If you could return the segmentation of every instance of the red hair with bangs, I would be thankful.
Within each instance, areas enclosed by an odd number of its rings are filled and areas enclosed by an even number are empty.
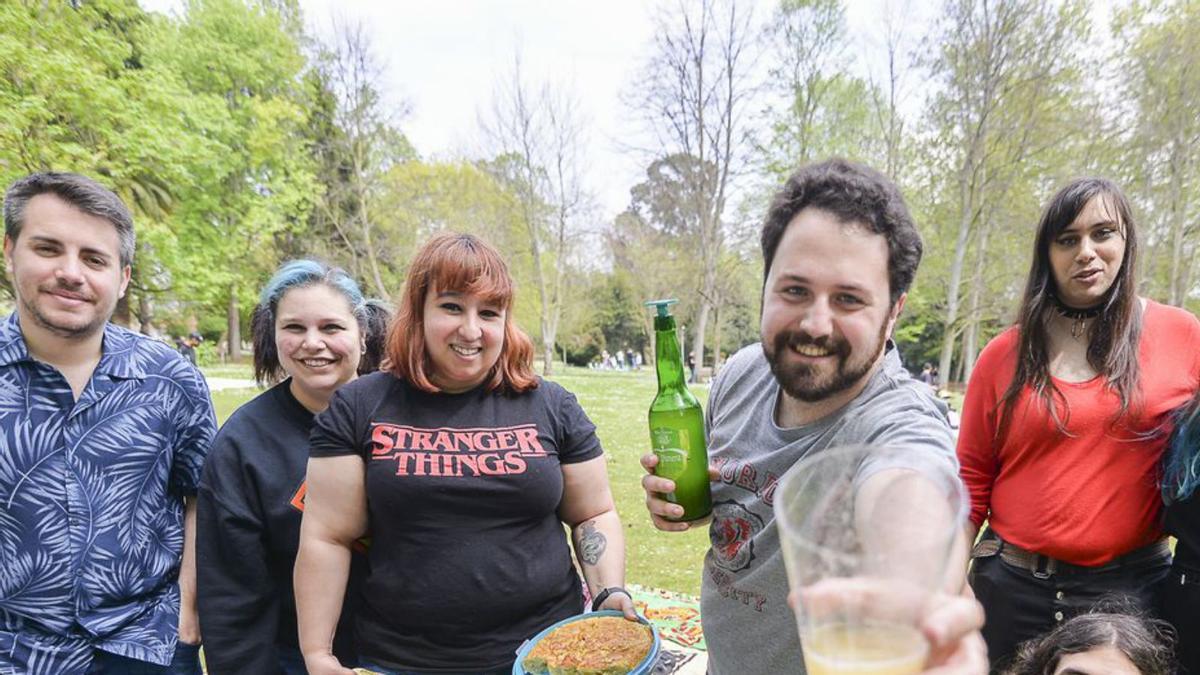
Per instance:
[[[537,387],[538,382],[532,368],[534,349],[531,339],[515,324],[512,313],[514,285],[506,263],[496,249],[482,239],[470,234],[444,233],[433,237],[417,253],[408,272],[397,316],[387,336],[385,370],[426,392],[433,393],[441,390],[428,379],[432,363],[426,351],[424,336],[424,307],[426,296],[430,289],[478,295],[505,309],[504,338],[500,354],[486,381],[488,391],[500,390],[509,393],[520,393]]]

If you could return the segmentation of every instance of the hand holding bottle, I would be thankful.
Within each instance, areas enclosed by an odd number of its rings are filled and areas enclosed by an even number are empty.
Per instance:
[[[673,532],[686,531],[696,526],[707,525],[711,520],[711,515],[692,521],[678,521],[683,514],[683,506],[663,500],[662,495],[675,491],[675,484],[672,480],[654,475],[659,459],[654,453],[647,453],[640,458],[640,463],[649,475],[643,476],[641,483],[646,495],[645,503],[655,527],[660,530]],[[709,481],[717,480],[720,474],[715,466],[708,465]]]
[[[667,299],[645,303],[656,308],[655,326],[656,370],[659,390],[648,412],[648,419],[652,450],[657,460],[651,467],[657,476],[668,480],[660,485],[670,485],[657,498],[680,507],[660,514],[665,520],[696,521],[708,517],[712,509],[704,416],[699,402],[688,388],[683,375],[682,353],[679,345],[674,318],[669,314],[669,307],[675,300]]]

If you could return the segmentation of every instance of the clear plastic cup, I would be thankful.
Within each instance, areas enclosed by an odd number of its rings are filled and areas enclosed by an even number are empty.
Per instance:
[[[790,587],[799,600],[793,605],[808,675],[847,674],[902,675],[922,672],[930,649],[918,626],[938,594],[957,591],[965,561],[957,549],[966,510],[965,492],[952,460],[921,449],[863,445],[831,448],[814,452],[791,468],[780,481],[774,496],[774,509]]]

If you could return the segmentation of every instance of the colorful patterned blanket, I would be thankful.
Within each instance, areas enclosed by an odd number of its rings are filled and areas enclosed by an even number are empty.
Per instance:
[[[698,598],[680,593],[632,585],[627,586],[632,594],[636,609],[657,627],[662,638],[693,649],[706,650],[702,631]]]

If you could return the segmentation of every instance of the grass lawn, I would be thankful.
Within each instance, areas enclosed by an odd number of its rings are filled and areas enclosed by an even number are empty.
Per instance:
[[[679,534],[659,532],[650,524],[640,483],[643,472],[638,460],[649,448],[647,412],[656,391],[654,370],[644,369],[639,372],[592,371],[580,368],[569,368],[552,378],[576,395],[584,409],[596,425],[606,453],[612,491],[625,528],[627,559],[627,582],[698,595],[702,559],[708,544],[707,527]],[[257,393],[255,389],[215,391],[213,395],[218,421],[222,422],[239,406]],[[235,366],[204,367],[204,372],[211,377],[251,379],[249,367]],[[707,387],[694,387],[693,391],[706,406]]]
[[[228,389],[211,392],[218,423],[222,424],[236,409],[259,393],[258,389]]]
[[[657,388],[654,371],[645,369],[639,372],[599,372],[573,368],[553,379],[575,394],[586,412],[596,425],[606,454],[612,491],[625,528],[627,556],[627,582],[698,595],[703,556],[708,546],[708,527],[702,527],[683,533],[663,533],[654,528],[645,509],[640,480],[644,473],[638,458],[650,449],[647,413]],[[707,404],[707,387],[692,387],[703,406]]]
[[[208,377],[253,380],[253,369],[247,357],[244,363],[221,364],[201,367],[202,372]]]

